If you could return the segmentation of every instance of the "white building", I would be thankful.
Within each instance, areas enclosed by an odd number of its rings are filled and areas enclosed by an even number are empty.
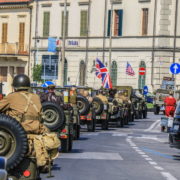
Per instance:
[[[95,73],[92,71],[96,57],[103,61],[107,66],[111,65],[111,77],[115,85],[130,85],[136,88],[148,85],[151,89],[161,87],[163,77],[169,77],[173,76],[169,72],[169,66],[174,61],[179,63],[180,53],[180,26],[179,13],[180,3],[176,9],[177,0],[98,0],[67,0],[66,33],[66,60],[64,72],[65,75],[64,84],[75,84],[82,85],[86,84],[97,88],[101,86],[100,80],[95,77]],[[54,79],[59,85],[61,58],[61,52],[53,53],[47,52],[48,42],[48,37],[54,37],[62,39],[62,30],[64,6],[64,0],[38,0],[31,3],[33,7],[32,15],[31,38],[32,36],[31,47],[31,62],[30,69],[32,75],[32,69],[35,64],[43,64],[43,69],[42,78],[46,79]],[[126,75],[126,67],[128,61],[130,63],[135,72],[135,76],[130,76]],[[139,76],[139,67],[146,67],[146,76]],[[112,29],[112,42],[110,34],[110,29]],[[179,85],[178,79],[179,75],[177,76],[177,85]],[[113,13],[110,12],[112,7]],[[85,66],[87,66],[87,75],[86,70]],[[175,32],[176,24],[177,27]]]
[[[28,74],[29,66],[29,57],[30,39],[31,13],[31,9],[29,6],[29,1],[31,0],[1,0],[0,3],[0,82],[3,83],[3,94],[7,94],[13,91],[11,86],[14,75],[24,73]]]

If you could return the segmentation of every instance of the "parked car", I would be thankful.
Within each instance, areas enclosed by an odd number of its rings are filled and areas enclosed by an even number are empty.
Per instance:
[[[170,147],[171,147],[175,148],[180,149],[180,103],[178,103],[175,113],[174,118],[173,126],[169,134],[169,139]]]

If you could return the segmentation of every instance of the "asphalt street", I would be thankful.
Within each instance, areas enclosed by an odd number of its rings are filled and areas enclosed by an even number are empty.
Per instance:
[[[168,142],[168,134],[160,132],[160,121],[161,115],[156,116],[152,113],[148,113],[148,119],[136,120],[123,128],[113,128],[113,126],[107,131],[101,131],[100,129],[93,133],[86,132],[83,128],[80,140],[74,141],[72,153],[60,154],[59,158],[55,161],[52,173],[55,176],[50,179],[57,180],[180,180],[180,150],[170,148]],[[48,180],[47,175],[43,175],[41,179]]]

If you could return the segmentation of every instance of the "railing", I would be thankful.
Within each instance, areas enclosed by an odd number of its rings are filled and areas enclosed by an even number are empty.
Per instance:
[[[24,47],[20,46],[19,47],[19,43],[0,43],[0,54],[15,55],[27,55],[29,54],[29,50],[28,45],[24,45]]]

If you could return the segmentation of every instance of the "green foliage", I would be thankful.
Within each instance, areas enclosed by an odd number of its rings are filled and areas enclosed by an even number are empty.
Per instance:
[[[42,65],[38,64],[34,66],[33,69],[33,80],[38,82],[42,82],[44,80],[41,79],[42,71]]]

